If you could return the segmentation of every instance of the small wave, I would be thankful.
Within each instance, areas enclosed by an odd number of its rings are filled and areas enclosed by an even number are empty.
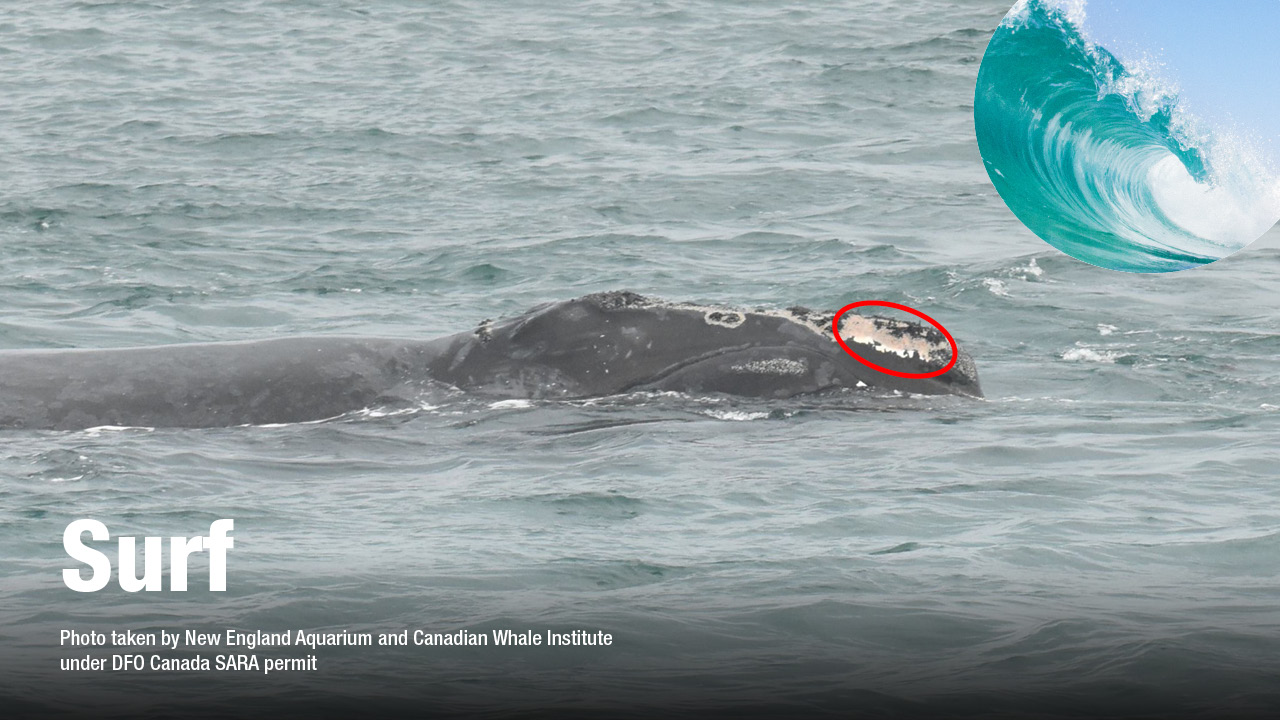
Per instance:
[[[1044,274],[1044,270],[1038,264],[1036,258],[1032,257],[1029,261],[1027,265],[1014,268],[1014,273],[1026,281],[1032,278],[1041,278]]]
[[[719,410],[708,410],[703,414],[716,419],[730,421],[747,421],[765,419],[769,419],[772,413],[759,411]]]
[[[104,425],[87,428],[79,432],[88,437],[99,437],[106,433],[124,432],[131,431],[154,432],[156,428],[145,426],[126,426]]]
[[[997,28],[982,63],[975,93],[975,121],[979,145],[991,180],[1015,215],[1039,236],[1065,253],[1099,266],[1133,272],[1169,272],[1212,262],[1247,245],[1280,220],[1280,179],[1248,142],[1232,133],[1208,127],[1181,106],[1176,86],[1160,77],[1151,62],[1126,64],[1085,36],[1081,28],[1086,4],[1083,0],[1020,0]]]
[[[355,412],[354,415],[365,418],[375,418],[396,417],[410,415],[414,415],[423,412],[428,412],[439,409],[439,406],[433,405],[426,403],[410,407],[402,408],[388,408],[384,407],[370,408],[366,408]]]
[[[1003,281],[992,278],[985,278],[982,282],[989,292],[1000,297],[1011,297]]]
[[[489,409],[521,409],[533,407],[532,401],[527,399],[510,399],[492,402],[488,405]]]

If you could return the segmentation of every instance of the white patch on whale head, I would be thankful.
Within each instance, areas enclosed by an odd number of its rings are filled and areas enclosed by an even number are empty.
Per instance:
[[[744,373],[770,375],[783,375],[796,376],[805,375],[808,371],[808,365],[805,359],[774,358],[767,360],[755,360],[731,366],[731,370],[738,373]]]
[[[707,324],[719,326],[732,329],[739,327],[745,322],[745,313],[724,309],[709,309],[704,312],[704,320]]]
[[[949,361],[951,353],[950,346],[946,341],[935,342],[922,332],[922,327],[914,323],[878,317],[874,318],[848,313],[842,318],[841,336],[845,341],[868,345],[880,352],[895,354],[905,358],[916,358],[926,361]]]

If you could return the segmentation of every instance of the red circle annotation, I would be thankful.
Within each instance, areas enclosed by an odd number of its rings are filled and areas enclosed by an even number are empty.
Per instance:
[[[845,306],[833,316],[832,329],[837,343],[852,357],[875,370],[901,378],[914,379],[925,379],[939,376],[949,371],[956,363],[958,356],[957,344],[951,334],[938,322],[924,313],[905,305],[888,301],[868,300],[851,303]],[[951,351],[951,360],[943,367],[934,371],[923,373],[910,373],[893,370],[874,363],[858,355],[846,344],[839,331],[841,318],[849,311],[863,306],[881,306],[897,309],[914,315],[926,321],[939,330],[949,343]]]

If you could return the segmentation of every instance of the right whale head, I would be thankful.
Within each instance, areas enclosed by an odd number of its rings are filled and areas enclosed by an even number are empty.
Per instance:
[[[956,343],[955,348],[955,362],[951,364],[953,351],[951,344],[942,333],[932,326],[880,316],[865,316],[846,312],[840,319],[840,335],[846,345],[861,357],[881,367],[912,374],[927,374],[952,364],[947,372],[932,378],[901,378],[876,370],[882,384],[889,384],[888,378],[904,380],[904,391],[934,393],[929,390],[979,398],[983,397],[974,360]],[[831,313],[822,317],[830,335],[834,339]],[[912,382],[935,381],[930,385],[912,386]]]
[[[542,306],[510,320],[482,325],[473,335],[460,336],[432,369],[432,376],[459,386],[519,397],[588,397],[644,390],[714,393],[777,398],[836,390],[876,389],[912,393],[982,396],[973,362],[962,350],[953,368],[939,377],[923,379],[901,378],[876,370],[852,357],[834,339],[831,314],[815,313],[802,308],[749,310],[664,302],[628,292],[609,292]],[[914,323],[848,314],[842,318],[841,333],[847,345],[862,357],[882,367],[905,373],[925,373],[943,367],[950,359],[950,347],[940,332]]]
[[[683,321],[680,334],[691,359],[669,372],[659,383],[664,389],[726,393],[745,396],[780,397],[840,390],[893,391],[920,394],[951,394],[982,398],[976,368],[970,356],[958,347],[956,361],[946,373],[930,378],[904,378],[879,370],[868,363],[902,373],[927,374],[949,365],[953,351],[943,334],[930,326],[882,317],[869,317],[848,313],[841,317],[841,339],[867,363],[851,355],[834,339],[833,313],[817,313],[804,308],[743,310],[687,305],[667,305],[667,321],[673,328]]]

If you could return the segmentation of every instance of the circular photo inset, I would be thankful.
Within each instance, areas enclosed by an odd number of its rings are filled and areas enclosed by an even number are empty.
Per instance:
[[[1069,255],[1100,267],[1140,273],[1177,271],[1213,262],[1247,245],[1280,221],[1280,90],[1278,86],[1280,3],[1273,0],[1235,0],[1225,3],[1182,0],[1019,0],[1000,23],[984,55],[977,80],[974,111],[978,143],[989,177],[1012,212],[1039,237]]]

